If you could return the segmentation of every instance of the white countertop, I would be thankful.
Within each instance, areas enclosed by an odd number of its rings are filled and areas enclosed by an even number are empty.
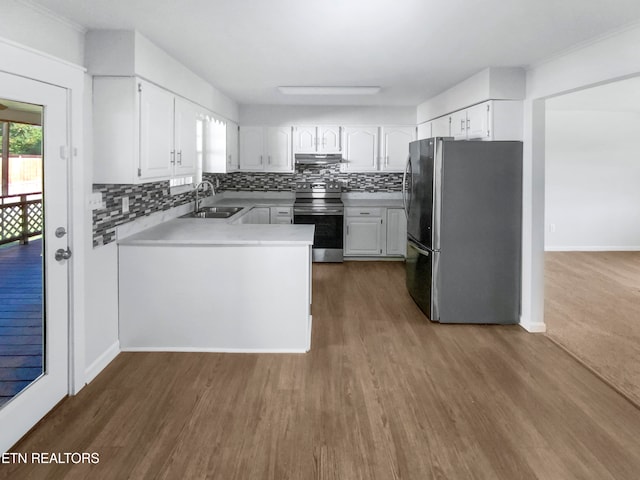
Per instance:
[[[342,200],[345,207],[372,207],[395,208],[404,208],[402,197],[400,193],[357,193],[343,193]]]
[[[224,245],[313,245],[314,225],[245,224],[239,225],[231,225],[208,219],[192,219],[186,218],[172,220],[148,229],[119,241],[119,245],[124,246],[144,245],[151,246]]]

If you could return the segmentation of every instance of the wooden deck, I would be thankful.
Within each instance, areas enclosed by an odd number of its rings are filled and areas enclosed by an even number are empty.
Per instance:
[[[0,406],[4,404],[41,374],[43,366],[42,343],[42,239],[37,239],[25,245],[7,245],[0,248]]]

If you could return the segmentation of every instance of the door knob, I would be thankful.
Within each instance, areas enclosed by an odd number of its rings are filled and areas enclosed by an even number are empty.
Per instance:
[[[55,260],[58,261],[67,260],[72,256],[72,252],[69,248],[65,249],[67,250],[61,249],[56,250],[55,255]]]

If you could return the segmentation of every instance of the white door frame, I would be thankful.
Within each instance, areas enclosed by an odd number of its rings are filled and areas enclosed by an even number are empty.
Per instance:
[[[0,72],[35,80],[65,89],[67,94],[67,141],[69,158],[68,187],[68,242],[73,254],[74,261],[70,264],[69,270],[68,377],[67,393],[74,395],[85,385],[85,348],[84,327],[85,295],[84,278],[85,250],[92,240],[85,238],[91,221],[91,212],[85,209],[85,199],[92,180],[84,175],[91,169],[85,169],[83,151],[83,119],[85,102],[84,93],[86,73],[84,68],[6,39],[0,38]]]

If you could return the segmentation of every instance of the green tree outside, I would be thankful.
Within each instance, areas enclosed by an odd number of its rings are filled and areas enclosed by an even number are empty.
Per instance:
[[[43,127],[25,124],[11,123],[9,130],[9,145],[10,154],[17,155],[40,155],[42,152],[42,128]]]

